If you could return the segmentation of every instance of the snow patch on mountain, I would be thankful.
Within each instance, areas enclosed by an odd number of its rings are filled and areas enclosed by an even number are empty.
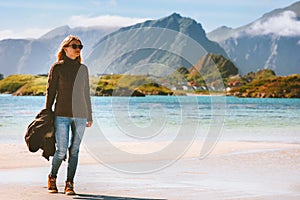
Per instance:
[[[278,50],[278,39],[279,41],[278,37],[274,36],[273,36],[271,44],[271,47],[270,54],[265,64],[264,68],[270,68],[274,70],[276,70],[276,60],[278,53],[277,48]]]

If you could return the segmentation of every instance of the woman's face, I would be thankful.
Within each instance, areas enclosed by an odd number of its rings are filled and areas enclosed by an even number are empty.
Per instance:
[[[72,41],[71,41],[69,45],[65,47],[64,46],[64,50],[67,56],[72,59],[74,60],[75,59],[79,56],[80,56],[81,51],[82,47],[83,47],[79,41],[75,40],[74,40]]]

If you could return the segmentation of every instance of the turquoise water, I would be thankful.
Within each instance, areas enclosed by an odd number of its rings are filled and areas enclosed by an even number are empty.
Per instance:
[[[152,139],[156,137],[169,138],[174,136],[179,129],[189,133],[189,130],[197,130],[197,137],[204,138],[213,126],[220,126],[220,135],[222,140],[241,140],[268,141],[300,143],[300,99],[264,99],[248,98],[220,97],[221,101],[215,102],[214,97],[206,96],[193,97],[189,96],[147,96],[145,97],[92,97],[94,125],[111,139],[126,139],[126,137],[145,140]],[[1,142],[23,142],[23,137],[28,125],[34,118],[37,113],[44,107],[45,101],[45,96],[20,96],[0,95],[0,132]]]

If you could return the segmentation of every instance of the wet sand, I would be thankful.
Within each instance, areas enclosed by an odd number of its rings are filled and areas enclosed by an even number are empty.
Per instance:
[[[0,199],[28,199],[32,200],[43,199],[147,199],[168,199],[172,200],[193,199],[221,199],[243,199],[247,200],[300,199],[300,144],[294,144],[263,142],[231,141],[220,141],[212,153],[204,159],[199,159],[199,144],[195,143],[183,157],[171,165],[153,173],[135,174],[124,173],[111,169],[96,161],[88,152],[86,148],[81,149],[79,166],[75,180],[75,189],[78,195],[74,196],[66,196],[62,194],[66,172],[66,162],[62,166],[57,179],[59,194],[48,194],[47,189],[47,176],[49,172],[51,163],[43,158],[40,152],[30,154],[25,144],[0,144]],[[144,145],[134,144],[123,144],[128,150],[133,151],[140,149]],[[152,165],[157,160],[147,164]]]

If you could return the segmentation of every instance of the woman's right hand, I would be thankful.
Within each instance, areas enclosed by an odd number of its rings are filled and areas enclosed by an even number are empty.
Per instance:
[[[86,127],[91,127],[93,122],[94,121],[89,121],[86,123]]]

